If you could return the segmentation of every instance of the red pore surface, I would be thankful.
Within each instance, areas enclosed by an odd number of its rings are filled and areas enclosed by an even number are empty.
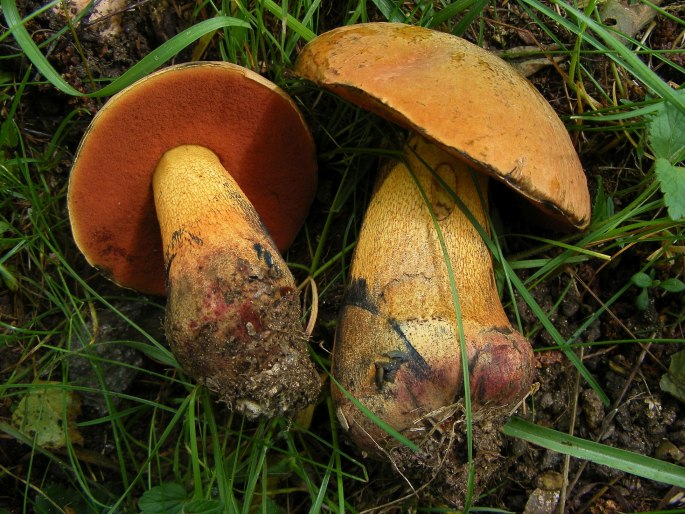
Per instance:
[[[140,81],[112,98],[94,119],[82,142],[71,174],[69,188],[69,211],[75,240],[90,263],[101,269],[118,284],[152,294],[164,295],[164,270],[162,245],[153,202],[151,179],[161,154],[176,146],[190,144],[205,146],[215,152],[257,210],[279,249],[283,250],[289,245],[303,222],[314,195],[316,186],[315,150],[310,134],[293,102],[277,87],[256,74],[238,66],[219,62],[184,65],[167,68]]]

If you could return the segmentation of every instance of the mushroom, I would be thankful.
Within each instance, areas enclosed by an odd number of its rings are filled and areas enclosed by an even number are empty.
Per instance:
[[[338,418],[354,442],[369,454],[390,456],[404,473],[409,467],[397,443],[349,399],[348,393],[372,413],[420,445],[425,462],[415,463],[423,472],[446,462],[434,452],[436,441],[453,432],[464,391],[458,322],[440,235],[453,270],[468,361],[471,398],[484,427],[495,416],[504,415],[529,392],[534,372],[531,345],[511,325],[500,302],[488,247],[456,200],[454,194],[482,228],[488,230],[487,200],[488,176],[501,180],[540,208],[544,215],[567,227],[585,228],[590,219],[589,195],[583,170],[562,122],[535,88],[504,61],[463,39],[424,28],[391,23],[369,23],[338,28],[317,37],[304,48],[295,65],[296,74],[411,131],[401,160],[381,169],[360,231],[350,270],[350,278],[336,333],[331,373],[347,394],[333,386]],[[464,490],[463,470],[460,480],[453,477],[448,485]],[[476,443],[492,454],[487,437],[484,442]]]
[[[151,295],[168,295],[164,329],[173,352],[184,371],[216,392],[230,407],[251,417],[288,414],[312,402],[320,391],[320,379],[309,357],[296,282],[279,252],[289,247],[307,214],[316,189],[315,151],[311,135],[293,101],[278,87],[250,70],[221,61],[171,66],[142,79],[111,98],[95,116],[78,149],[69,181],[68,206],[74,240],[88,261],[118,284]]]

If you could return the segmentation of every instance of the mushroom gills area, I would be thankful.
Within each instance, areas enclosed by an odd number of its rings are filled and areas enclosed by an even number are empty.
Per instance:
[[[251,417],[291,414],[315,400],[320,390],[320,379],[308,355],[307,338],[301,326],[301,310],[295,280],[249,201],[212,151],[200,146],[186,145],[167,151],[157,165],[153,178],[155,204],[163,241],[167,298],[165,326],[166,335],[173,352],[184,371],[216,392],[230,407]]]
[[[487,198],[487,178],[446,152],[416,135],[407,142],[405,157],[411,171],[402,163],[394,163],[381,171],[360,232],[350,272],[351,278],[337,329],[333,360],[333,374],[342,386],[367,408],[399,431],[418,442],[436,434],[436,426],[450,426],[463,392],[460,339],[447,266],[431,211],[444,239],[458,294],[464,338],[469,362],[469,379],[473,404],[481,411],[491,408],[499,411],[518,402],[529,391],[533,371],[531,346],[526,339],[512,328],[499,299],[490,254],[480,235],[443,185],[454,191],[479,224],[487,229],[486,207],[481,199]],[[340,421],[361,448],[378,455],[397,444],[334,386],[333,392]],[[429,206],[417,187],[416,182],[420,184]]]

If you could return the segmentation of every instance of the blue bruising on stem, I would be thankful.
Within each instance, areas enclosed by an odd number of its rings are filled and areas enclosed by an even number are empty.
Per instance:
[[[365,278],[358,278],[351,282],[345,294],[344,305],[358,307],[369,312],[370,314],[378,315],[379,311],[378,307],[371,297],[369,293],[367,284]]]
[[[265,263],[270,270],[273,266],[273,258],[270,252],[266,249],[259,243],[254,243],[253,247],[257,254],[258,259],[263,259]]]
[[[406,358],[407,365],[411,368],[414,374],[417,378],[424,379],[430,375],[431,369],[428,363],[414,347],[411,342],[404,333],[398,321],[394,319],[389,319],[388,322],[397,335],[398,334],[407,351]]]
[[[400,338],[406,351],[398,351],[394,357],[402,359],[402,364],[406,363],[410,367],[417,378],[424,379],[430,375],[431,369],[428,363],[414,347],[409,339],[404,333],[398,321],[394,319],[388,319],[387,321],[393,330]],[[380,311],[376,303],[369,293],[367,282],[364,278],[357,278],[351,282],[345,294],[344,305],[358,307],[374,315],[379,315]]]

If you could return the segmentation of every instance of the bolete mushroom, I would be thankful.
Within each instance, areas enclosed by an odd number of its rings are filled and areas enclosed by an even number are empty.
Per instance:
[[[569,227],[583,228],[589,223],[590,205],[585,176],[564,125],[547,102],[529,82],[498,57],[458,37],[424,28],[390,23],[369,23],[338,28],[317,37],[304,48],[295,65],[296,74],[411,131],[402,160],[385,167],[379,174],[359,235],[350,270],[350,281],[337,327],[332,373],[344,389],[378,417],[422,446],[424,462],[414,462],[424,474],[450,461],[438,452],[435,443],[453,432],[459,400],[464,392],[457,316],[440,234],[453,269],[468,360],[471,395],[479,419],[487,419],[486,413],[507,412],[528,393],[534,373],[531,345],[510,323],[500,301],[487,245],[452,194],[456,195],[478,223],[488,230],[487,202],[488,176],[502,181],[538,206],[545,215]],[[403,472],[411,466],[397,449],[399,445],[334,385],[333,390],[339,420],[357,446],[372,454],[390,456]],[[466,485],[463,475],[446,480],[455,497]],[[474,444],[495,455],[481,423],[482,439]],[[462,469],[463,452],[455,463],[452,470]]]
[[[164,329],[173,352],[184,371],[216,392],[231,407],[252,417],[289,414],[313,401],[320,391],[320,379],[309,357],[296,282],[279,252],[291,244],[307,213],[316,189],[316,161],[312,137],[293,101],[279,87],[247,69],[223,61],[170,66],[139,81],[112,97],[93,119],[79,147],[69,180],[68,207],[74,239],[87,260],[119,285],[154,295],[168,295]]]

